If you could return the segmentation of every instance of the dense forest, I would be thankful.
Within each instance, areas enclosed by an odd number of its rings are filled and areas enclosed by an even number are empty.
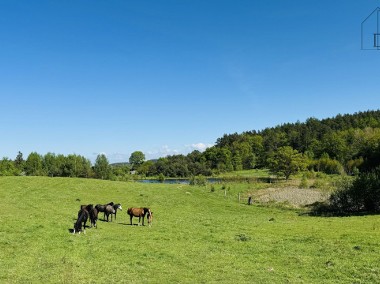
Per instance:
[[[131,160],[125,165],[110,165],[105,155],[99,155],[94,165],[87,159],[79,155],[57,155],[51,152],[44,155],[33,152],[25,159],[20,151],[14,160],[7,158],[0,159],[0,175],[36,175],[82,177],[90,177],[106,179],[129,179],[131,170],[143,176],[186,177],[201,175],[208,176],[224,172],[258,168],[265,168],[286,178],[300,170],[307,170],[323,172],[330,174],[345,174],[354,175],[360,172],[366,172],[380,165],[380,110],[341,115],[330,118],[319,120],[315,118],[309,118],[304,122],[288,123],[258,131],[254,130],[241,133],[226,134],[217,140],[214,146],[207,149],[203,152],[194,151],[186,155],[176,155],[164,157],[154,161],[145,161],[139,150],[139,161]]]

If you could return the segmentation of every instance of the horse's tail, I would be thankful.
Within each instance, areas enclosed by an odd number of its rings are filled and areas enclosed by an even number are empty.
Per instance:
[[[149,226],[151,226],[153,218],[153,212],[149,209],[151,208],[147,208],[148,212],[147,210],[147,218]]]

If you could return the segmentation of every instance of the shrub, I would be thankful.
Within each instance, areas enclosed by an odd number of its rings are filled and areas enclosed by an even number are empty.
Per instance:
[[[299,185],[299,188],[307,188],[309,187],[307,178],[304,174]]]
[[[376,213],[380,212],[380,166],[374,170],[366,173],[362,173],[351,183],[349,179],[343,179],[337,191],[332,194],[329,200],[329,204],[314,208],[314,212],[325,213],[332,213],[336,215],[342,215],[358,213]]]
[[[165,175],[164,177],[163,173],[160,173],[158,177],[158,179],[161,183],[165,181]]]
[[[206,186],[207,182],[207,181],[206,177],[202,175],[197,175],[199,176],[192,176],[189,181],[190,186],[191,185]]]

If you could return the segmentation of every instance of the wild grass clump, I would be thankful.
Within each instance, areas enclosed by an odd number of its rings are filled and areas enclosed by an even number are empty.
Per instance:
[[[251,237],[250,237],[243,233],[239,233],[241,234],[237,234],[235,237],[236,240],[239,241],[246,242],[251,240]]]

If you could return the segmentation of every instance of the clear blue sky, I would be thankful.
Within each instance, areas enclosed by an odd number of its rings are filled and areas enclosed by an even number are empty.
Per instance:
[[[130,154],[137,150],[143,151],[148,159],[179,153],[186,153],[215,143],[216,139],[230,133],[262,129],[288,122],[304,121],[310,117],[321,119],[341,114],[380,108],[380,51],[364,51],[360,49],[361,37],[361,23],[380,3],[373,0],[288,0],[138,0],[70,0],[60,1],[0,0],[0,156],[14,159],[20,150],[26,158],[30,152],[83,155],[93,161],[99,153],[105,153],[111,162],[128,161]]]

